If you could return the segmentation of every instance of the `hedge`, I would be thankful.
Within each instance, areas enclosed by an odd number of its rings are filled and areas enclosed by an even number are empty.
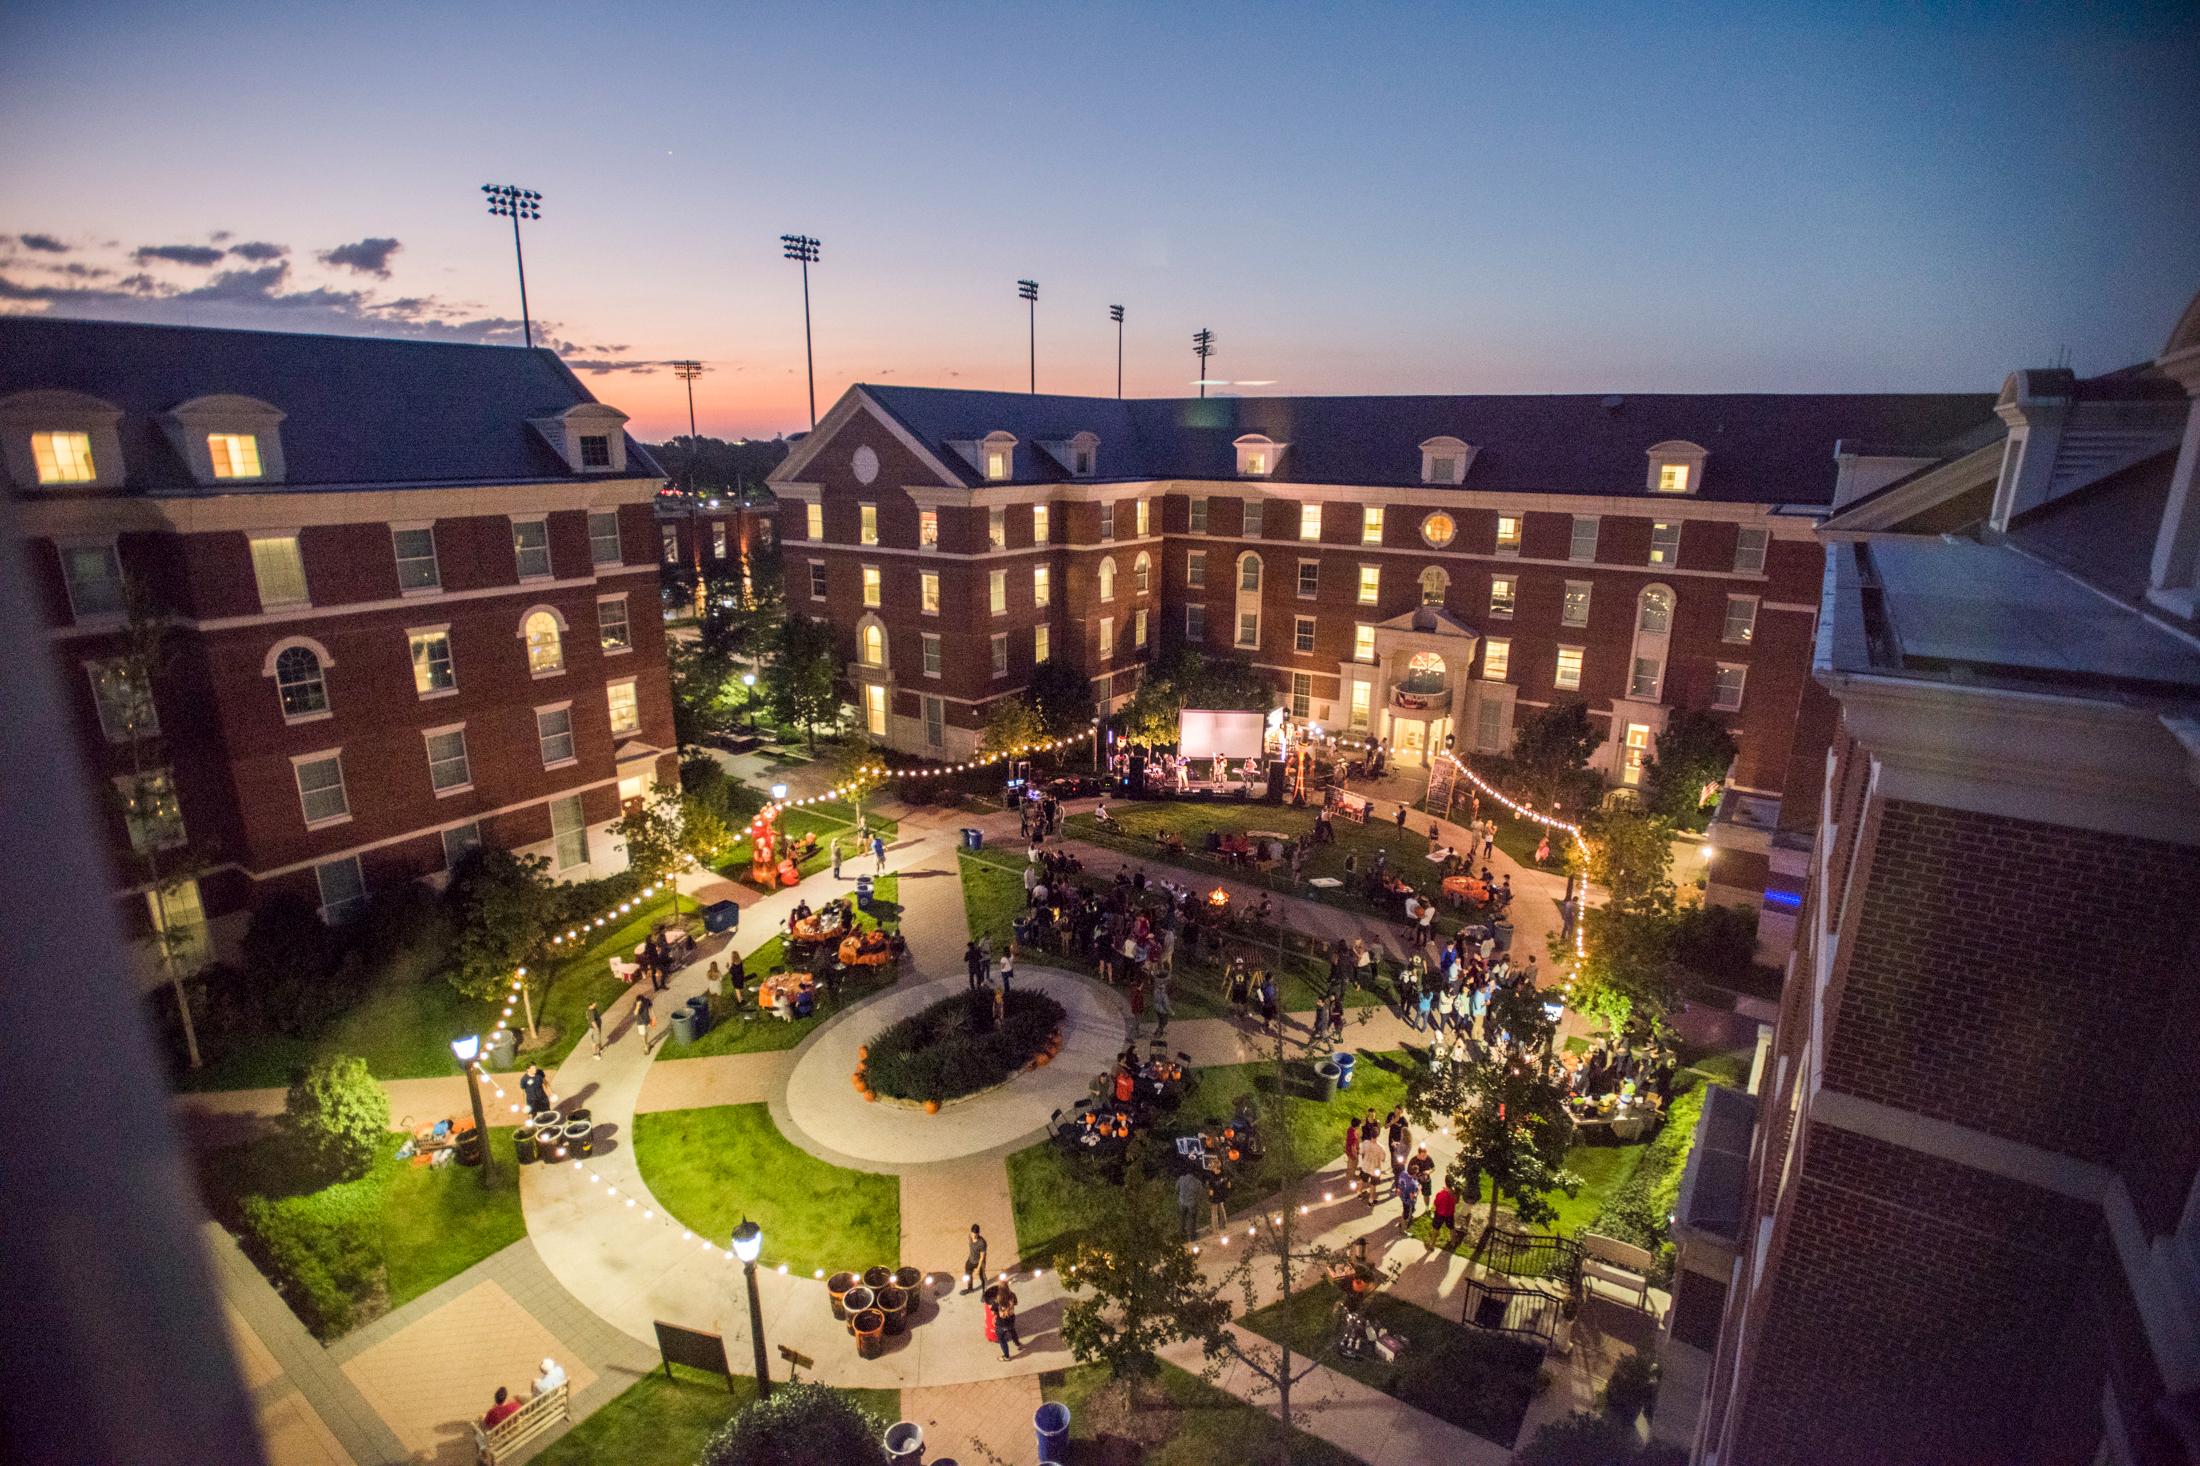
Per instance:
[[[995,1027],[991,991],[974,991],[944,999],[890,1025],[871,1040],[867,1062],[868,1082],[876,1094],[914,1101],[946,1101],[1005,1082],[1042,1050],[1067,1016],[1063,1007],[1044,992],[1012,991],[1007,998],[1005,1023]]]
[[[1673,1250],[1667,1218],[1674,1213],[1683,1176],[1709,1085],[1699,1082],[1673,1099],[1663,1128],[1647,1147],[1635,1173],[1610,1197],[1592,1225],[1595,1232],[1645,1248],[1655,1256],[1652,1280],[1662,1286],[1673,1266]]]
[[[349,1331],[369,1311],[378,1307],[384,1284],[384,1259],[381,1238],[381,1209],[384,1187],[371,1177],[336,1184],[319,1191],[276,1199],[255,1195],[243,1198],[241,1218],[245,1248],[319,1338],[332,1338]]]

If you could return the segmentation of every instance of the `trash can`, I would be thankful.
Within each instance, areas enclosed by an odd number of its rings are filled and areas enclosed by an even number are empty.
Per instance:
[[[879,1264],[865,1270],[862,1276],[862,1284],[870,1288],[875,1292],[892,1284],[893,1270]]]
[[[1511,923],[1503,921],[1497,921],[1492,924],[1492,936],[1495,952],[1509,952],[1514,929]]]
[[[685,1008],[690,1012],[696,1037],[700,1037],[708,1033],[713,1025],[710,997],[706,994],[698,994],[690,999]]]
[[[850,1324],[859,1357],[868,1359],[879,1357],[882,1347],[883,1316],[875,1307],[851,1314]]]
[[[721,900],[705,907],[702,914],[706,931],[712,933],[729,932],[737,929],[739,920],[739,906],[731,900]]]
[[[480,1165],[484,1159],[482,1134],[477,1128],[469,1125],[458,1133],[456,1152],[458,1164],[470,1166]]]
[[[522,1165],[533,1163],[537,1160],[538,1149],[535,1130],[531,1123],[518,1126],[514,1133],[515,1156],[518,1163]]]
[[[671,1023],[671,1034],[673,1041],[679,1044],[692,1044],[697,1036],[694,1009],[683,1005],[674,1012]]]
[[[587,1157],[592,1155],[593,1122],[587,1119],[577,1119],[566,1124],[563,1129],[563,1138],[566,1150],[576,1157]]]
[[[1068,1461],[1071,1413],[1068,1407],[1056,1402],[1048,1402],[1039,1407],[1034,1413],[1034,1425],[1037,1437],[1038,1460],[1044,1466],[1060,1466]]]
[[[874,884],[872,875],[858,875],[855,882],[855,897],[858,910],[868,912],[872,906]]]
[[[1314,1066],[1319,1100],[1326,1102],[1334,1099],[1340,1082],[1341,1070],[1336,1062],[1329,1060],[1322,1060]]]
[[[849,1315],[844,1302],[848,1293],[858,1285],[858,1276],[849,1270],[833,1274],[828,1280],[828,1290],[833,1316],[836,1320],[845,1321]]]
[[[866,1313],[876,1314],[874,1290],[860,1284],[846,1292],[843,1302],[848,1318],[850,1332],[856,1332],[856,1320]],[[883,1327],[882,1317],[879,1326]]]
[[[1337,1087],[1341,1090],[1350,1089],[1357,1057],[1350,1052],[1340,1051],[1333,1055],[1329,1061],[1338,1071]]]
[[[962,848],[967,851],[976,852],[982,850],[983,840],[983,832],[977,827],[962,827],[960,832],[962,840]]]
[[[883,1437],[888,1459],[895,1466],[921,1466],[923,1451],[923,1434],[920,1426],[913,1422],[903,1421],[894,1424],[887,1429]]]
[[[897,1286],[889,1284],[876,1290],[876,1307],[884,1315],[886,1335],[899,1335],[904,1333],[906,1326],[906,1318],[910,1295]]]
[[[486,1057],[489,1067],[499,1069],[510,1069],[516,1058],[518,1039],[515,1032],[508,1028],[501,1031],[487,1047]]]
[[[564,1116],[554,1108],[534,1112],[528,1120],[539,1135],[563,1123]]]

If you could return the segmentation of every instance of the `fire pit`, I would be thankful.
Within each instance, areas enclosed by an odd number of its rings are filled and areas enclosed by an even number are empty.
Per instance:
[[[1208,905],[1218,910],[1226,909],[1230,903],[1230,895],[1225,889],[1218,886],[1207,895],[1206,900]]]

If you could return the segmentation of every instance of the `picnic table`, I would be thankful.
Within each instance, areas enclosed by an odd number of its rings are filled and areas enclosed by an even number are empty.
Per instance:
[[[1491,897],[1488,885],[1477,877],[1465,875],[1454,875],[1443,878],[1442,891],[1456,903],[1466,901],[1479,905],[1486,904]]]
[[[789,926],[789,935],[798,942],[815,943],[824,941],[841,931],[842,925],[839,912],[835,909],[832,913],[818,912],[809,916],[792,920]]]
[[[758,991],[758,1006],[768,1011],[775,1008],[783,995],[790,1004],[798,1004],[805,994],[814,996],[816,984],[814,976],[808,973],[791,972],[768,976],[760,983]]]
[[[844,966],[881,966],[893,961],[891,945],[885,933],[875,931],[848,935],[839,943],[838,958]]]

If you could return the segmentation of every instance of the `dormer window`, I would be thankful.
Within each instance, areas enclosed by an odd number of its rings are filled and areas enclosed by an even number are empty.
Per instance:
[[[978,464],[986,481],[1006,481],[1012,477],[1017,439],[1006,431],[997,431],[987,435],[978,445]]]
[[[1242,476],[1264,477],[1273,474],[1278,459],[1285,445],[1274,441],[1263,435],[1249,434],[1236,439],[1234,445],[1237,457],[1237,472]]]
[[[1072,475],[1076,477],[1091,477],[1096,471],[1096,456],[1099,438],[1090,431],[1081,431],[1069,439],[1066,445],[1056,450],[1059,455],[1063,456]]]
[[[1073,473],[1079,476],[1089,476],[1093,471],[1094,453],[1090,448],[1079,447],[1073,449]]]
[[[1672,495],[1692,494],[1698,491],[1706,450],[1691,442],[1672,440],[1654,446],[1648,450],[1649,466],[1649,492]]]
[[[32,439],[33,456],[37,467],[37,482],[42,485],[92,483],[96,478],[89,432],[59,431],[35,433]]]
[[[83,393],[57,390],[37,390],[0,397],[0,435],[8,478],[19,488],[114,488],[122,485],[122,457],[117,427],[121,414],[113,405]]]
[[[163,415],[159,422],[173,447],[189,466],[196,481],[203,485],[252,482],[279,484],[284,480],[284,456],[279,427],[285,414],[267,402],[232,394],[215,394],[189,400]]]
[[[626,471],[626,414],[599,402],[579,402],[552,417],[534,419],[532,424],[572,472],[602,474]]]
[[[263,476],[257,434],[214,433],[207,436],[207,445],[214,478],[221,480],[238,479],[256,479]]]
[[[1441,436],[1427,440],[1420,445],[1422,460],[1421,481],[1426,484],[1457,485],[1463,483],[1474,449],[1457,437]]]
[[[582,468],[609,468],[611,464],[610,439],[608,434],[585,434],[578,437]]]

